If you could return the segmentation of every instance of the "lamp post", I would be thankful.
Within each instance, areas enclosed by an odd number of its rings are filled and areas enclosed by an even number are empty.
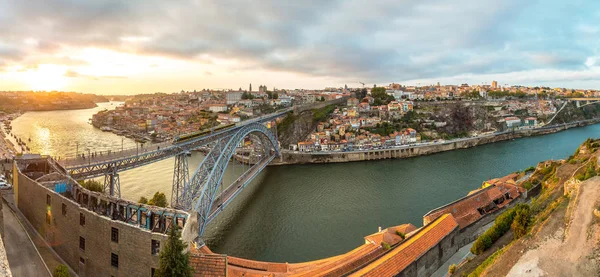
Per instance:
[[[121,151],[123,152],[123,145],[124,139],[122,136],[122,147]]]
[[[87,148],[88,154],[88,164],[91,164],[91,154],[90,156],[91,153],[90,148]]]
[[[77,140],[76,145],[76,157],[78,157],[78,149],[79,143]]]

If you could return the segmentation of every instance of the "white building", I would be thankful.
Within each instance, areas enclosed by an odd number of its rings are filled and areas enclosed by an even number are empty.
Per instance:
[[[226,104],[211,104],[210,106],[209,104],[208,110],[212,112],[226,112],[227,110],[228,109]]]
[[[236,103],[242,100],[242,92],[236,91],[234,92],[227,92],[226,97],[226,103],[227,105],[231,105]]]

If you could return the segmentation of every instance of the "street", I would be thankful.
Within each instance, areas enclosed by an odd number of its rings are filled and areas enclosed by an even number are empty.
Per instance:
[[[48,276],[50,276],[45,265],[32,242],[29,238],[25,230],[12,211],[3,200],[2,208],[4,223],[4,241],[10,268],[14,277]]]

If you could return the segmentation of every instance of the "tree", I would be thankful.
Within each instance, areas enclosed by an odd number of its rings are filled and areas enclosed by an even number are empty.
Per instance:
[[[144,204],[148,204],[148,200],[147,198],[142,196],[139,200],[138,203]]]
[[[155,277],[189,277],[193,276],[193,269],[189,264],[189,253],[184,253],[186,246],[181,240],[180,233],[176,224],[173,225],[169,232],[169,236],[163,249],[160,253],[159,262],[159,267],[155,272]]]
[[[356,92],[356,96],[359,100],[364,98],[366,97],[368,92],[366,88],[362,88],[362,89]]]
[[[166,196],[164,193],[160,192],[156,192],[153,197],[153,198],[148,201],[148,205],[151,205],[161,207],[166,207],[167,205],[167,201]]]
[[[391,101],[395,100],[393,96],[387,94],[387,93],[384,87],[376,87],[371,90],[371,96],[376,99],[374,99],[374,105],[381,105],[389,103]]]
[[[278,99],[279,97],[277,92],[273,93],[273,99]]]
[[[59,264],[54,270],[52,275],[54,276],[52,277],[71,277],[69,270],[67,266],[63,264]]]
[[[81,180],[77,182],[84,188],[91,191],[98,192],[104,192],[104,188],[103,184],[98,181],[94,180]]]

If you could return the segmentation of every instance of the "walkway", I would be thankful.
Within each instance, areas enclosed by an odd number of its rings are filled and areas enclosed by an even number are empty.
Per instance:
[[[4,221],[4,230],[5,234],[4,241],[10,268],[14,277],[45,276],[50,276],[49,272],[31,240],[29,239],[28,234],[23,226],[13,211],[9,207],[7,203],[4,200],[2,204],[3,206],[2,210]]]

